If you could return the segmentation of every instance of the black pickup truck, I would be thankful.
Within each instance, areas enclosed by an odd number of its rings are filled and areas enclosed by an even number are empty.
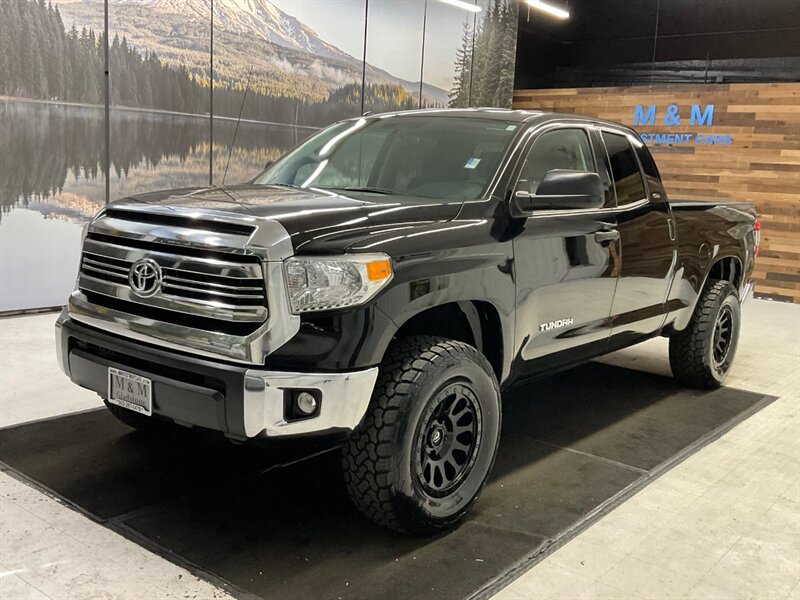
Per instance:
[[[416,535],[436,531],[456,523],[475,501],[492,468],[499,442],[502,391],[509,386],[660,335],[669,336],[669,359],[675,377],[689,386],[712,388],[723,384],[737,348],[741,302],[749,292],[760,230],[752,205],[741,202],[668,201],[652,156],[633,130],[615,123],[570,115],[490,109],[416,111],[367,116],[332,124],[291,151],[246,185],[152,192],[111,203],[86,226],[77,286],[57,324],[58,361],[73,382],[99,393],[114,416],[140,430],[165,422],[220,431],[235,441],[286,436],[341,435],[344,480],[360,511],[386,527]]]

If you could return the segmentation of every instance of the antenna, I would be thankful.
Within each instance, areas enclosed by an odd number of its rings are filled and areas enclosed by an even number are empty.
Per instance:
[[[238,132],[239,127],[247,94],[249,90],[249,83],[252,70],[252,63],[247,74],[245,91],[244,92],[240,109],[231,143],[229,147],[229,151],[223,176],[222,183],[224,186],[231,158],[232,152]]]

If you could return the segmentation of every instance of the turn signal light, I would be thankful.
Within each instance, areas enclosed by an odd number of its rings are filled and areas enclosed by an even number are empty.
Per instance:
[[[383,260],[378,260],[367,263],[366,268],[369,281],[380,281],[388,278],[392,275],[391,266],[391,261],[388,259],[381,259]]]

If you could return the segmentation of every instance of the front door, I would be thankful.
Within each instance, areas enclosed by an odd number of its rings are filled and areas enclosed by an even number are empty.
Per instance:
[[[619,264],[619,243],[616,237],[616,224],[612,193],[603,208],[593,209],[546,209],[539,213],[535,210],[526,218],[521,231],[513,240],[517,291],[516,304],[517,311],[515,344],[518,352],[515,363],[515,371],[531,373],[574,361],[579,353],[575,349],[583,346],[587,355],[599,353],[589,349],[605,343],[610,333],[609,320]],[[597,172],[597,161],[587,130],[572,126],[547,130],[536,137],[526,152],[515,189],[531,192],[534,207],[537,186],[547,172],[553,169],[564,169]]]

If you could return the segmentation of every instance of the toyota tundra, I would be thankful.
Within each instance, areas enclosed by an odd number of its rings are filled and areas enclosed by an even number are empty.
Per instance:
[[[620,124],[572,115],[492,109],[430,110],[362,116],[331,125],[289,152],[247,184],[154,192],[111,202],[85,227],[79,277],[56,327],[59,364],[72,381],[99,394],[113,415],[138,430],[165,423],[215,430],[238,442],[292,436],[340,436],[345,485],[359,510],[379,524],[411,535],[434,532],[455,524],[474,503],[491,470],[500,440],[501,393],[511,386],[656,336],[669,336],[669,359],[675,379],[704,390],[721,385],[730,371],[737,347],[741,301],[749,294],[760,229],[753,207],[746,202],[669,200],[650,152],[633,130]]]

